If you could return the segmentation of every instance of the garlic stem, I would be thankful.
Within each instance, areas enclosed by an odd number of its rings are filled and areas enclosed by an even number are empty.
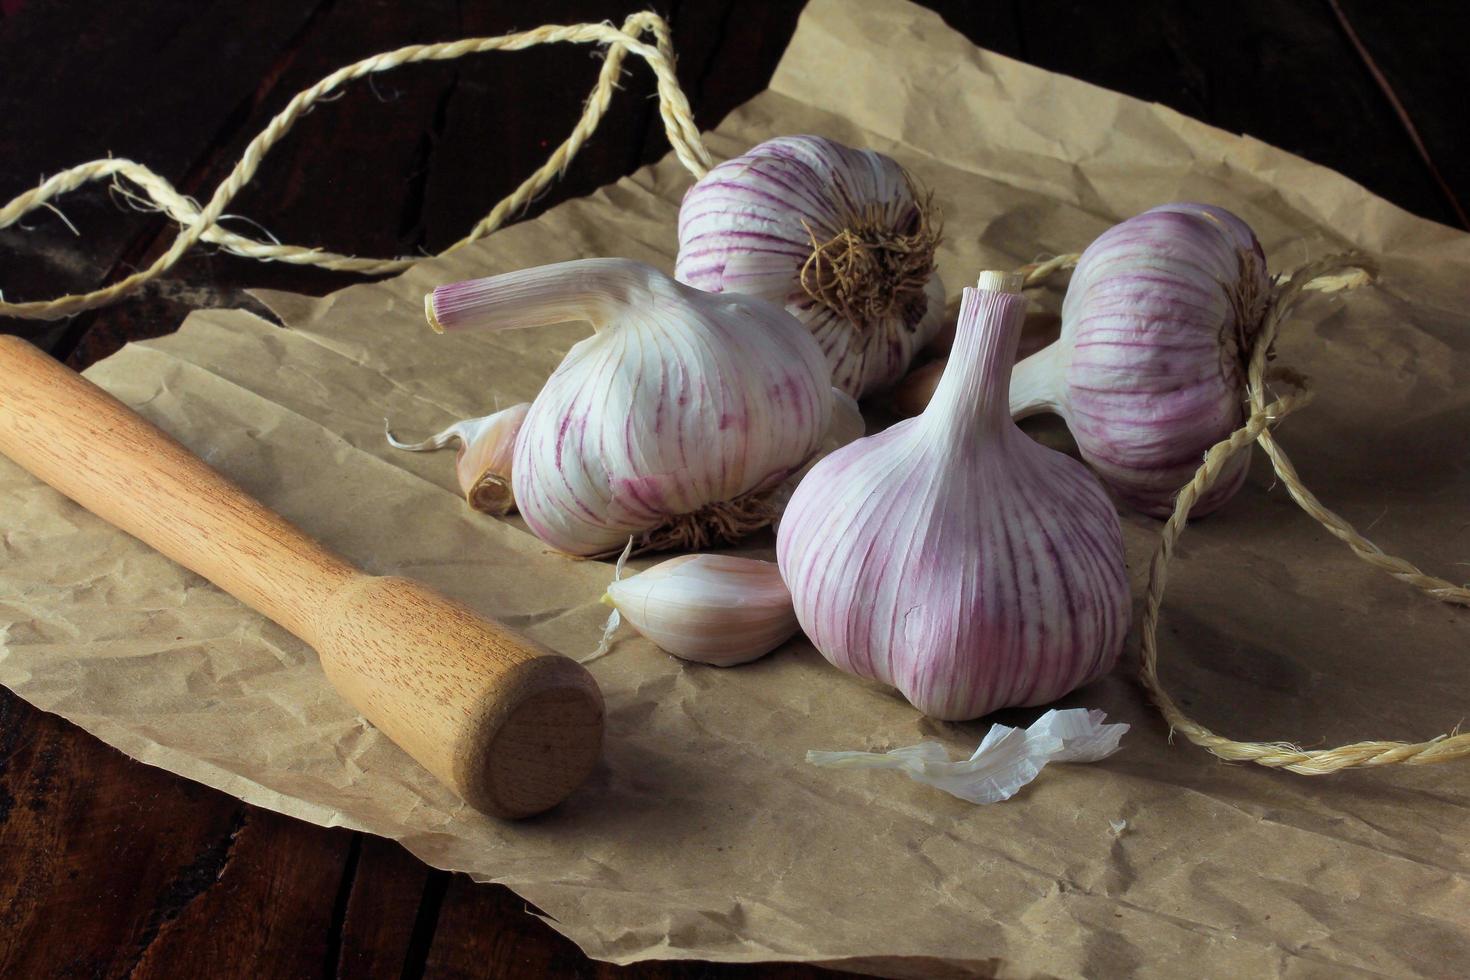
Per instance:
[[[1060,411],[1054,391],[1056,381],[1065,374],[1065,365],[1061,362],[1069,349],[1059,341],[1053,343],[1017,363],[1010,377],[1009,405],[1012,416],[1017,421],[1034,415]]]
[[[530,408],[529,403],[521,403],[488,416],[458,421],[437,434],[417,443],[402,443],[394,436],[385,419],[385,434],[390,445],[397,449],[418,452],[441,449],[455,442],[459,443],[455,466],[460,487],[470,505],[478,510],[497,515],[508,513],[515,505],[510,485],[513,452],[516,439]]]
[[[414,452],[432,451],[444,448],[456,441],[463,445],[473,441],[475,432],[485,423],[489,421],[489,417],[464,420],[454,423],[437,434],[415,443],[403,442],[397,439],[391,429],[391,424],[385,419],[385,434],[388,442],[392,448]]]
[[[958,445],[970,444],[981,433],[998,433],[1011,427],[1009,389],[1011,368],[1019,341],[1027,301],[1021,294],[1021,277],[987,271],[980,276],[978,288],[964,293],[956,339],[947,367],[922,418],[932,431]]]
[[[615,258],[596,258],[564,262],[440,286],[425,297],[427,323],[437,332],[466,329],[516,329],[572,322],[589,322],[597,331],[630,307],[648,306],[652,300],[647,285],[647,267],[631,260]]]

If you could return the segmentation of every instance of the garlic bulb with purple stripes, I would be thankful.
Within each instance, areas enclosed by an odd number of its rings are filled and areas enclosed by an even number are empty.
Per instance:
[[[914,355],[942,325],[945,291],[934,269],[934,252],[941,234],[936,210],[899,165],[889,157],[870,150],[855,150],[816,135],[770,139],[740,156],[714,167],[687,192],[680,210],[677,279],[709,292],[732,292],[760,297],[784,306],[811,330],[831,366],[834,386],[855,398],[898,381]]]
[[[625,259],[583,259],[439,287],[425,299],[429,321],[437,329],[529,327],[576,321],[590,322],[595,333],[572,347],[530,406],[516,440],[511,477],[515,502],[529,529],[553,547],[578,556],[618,552],[632,536],[639,550],[694,549],[735,539],[774,520],[778,512],[768,495],[819,450],[834,408],[829,371],[817,345],[799,323],[778,307],[750,297],[714,295],[686,286],[648,265]]]
[[[819,462],[799,485],[778,528],[778,562],[801,626],[819,652],[840,669],[894,686],[923,713],[945,720],[972,719],[1002,707],[1048,703],[1109,671],[1120,651],[1129,623],[1130,599],[1119,520],[1100,482],[1081,463],[1036,443],[1014,425],[1008,407],[1008,383],[1024,312],[1019,276],[985,272],[977,289],[965,289],[955,348],[939,387],[923,414],[840,449]]]
[[[1248,225],[1226,210],[1203,204],[1179,203],[1156,207],[1109,229],[1082,253],[1063,302],[1061,339],[1017,364],[1011,384],[1011,406],[1017,419],[1048,410],[1064,417],[1084,458],[1127,504],[1153,516],[1168,517],[1178,491],[1193,477],[1207,450],[1242,424],[1245,411],[1245,365],[1264,317],[1270,285],[1262,249]],[[1194,504],[1192,516],[1201,516],[1223,505],[1243,484],[1251,454],[1239,452],[1211,491]]]

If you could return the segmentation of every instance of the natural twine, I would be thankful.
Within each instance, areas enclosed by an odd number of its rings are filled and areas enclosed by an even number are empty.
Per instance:
[[[1470,589],[1426,573],[1404,559],[1392,556],[1359,533],[1348,521],[1325,507],[1303,482],[1289,458],[1272,433],[1271,426],[1311,401],[1313,394],[1305,378],[1285,369],[1266,370],[1266,363],[1280,328],[1305,292],[1335,292],[1368,284],[1375,272],[1362,257],[1338,255],[1308,263],[1275,284],[1247,368],[1249,414],[1244,425],[1209,450],[1191,482],[1181,490],[1152,557],[1141,634],[1140,681],[1172,729],[1217,756],[1230,761],[1245,761],[1308,775],[1321,775],[1344,769],[1398,764],[1423,765],[1470,757],[1470,735],[1453,731],[1424,742],[1365,741],[1327,749],[1306,750],[1288,743],[1239,742],[1223,737],[1188,717],[1163,688],[1158,676],[1158,623],[1171,560],[1194,503],[1214,485],[1235,453],[1259,442],[1294,502],[1367,563],[1441,601],[1470,606]],[[1081,254],[1071,253],[1019,267],[1028,287],[1040,285],[1057,272],[1075,267]],[[1293,389],[1267,404],[1265,398],[1270,383]]]
[[[1305,750],[1287,743],[1238,742],[1219,735],[1186,716],[1163,688],[1157,673],[1158,654],[1157,629],[1169,564],[1193,503],[1213,486],[1235,453],[1258,441],[1293,499],[1318,522],[1368,563],[1442,601],[1470,605],[1470,590],[1425,573],[1407,561],[1387,554],[1356,531],[1348,521],[1324,507],[1303,483],[1270,427],[1312,399],[1306,379],[1287,371],[1266,372],[1266,360],[1279,329],[1305,291],[1334,291],[1367,283],[1373,272],[1363,260],[1348,256],[1332,256],[1304,266],[1274,288],[1261,332],[1251,353],[1248,369],[1249,416],[1242,427],[1210,449],[1191,482],[1182,489],[1151,561],[1141,639],[1141,681],[1172,729],[1224,760],[1251,762],[1313,776],[1351,768],[1402,764],[1419,765],[1446,762],[1470,756],[1470,734],[1451,733],[1423,742],[1365,741],[1327,749]],[[1293,389],[1268,404],[1265,395],[1271,382]]]
[[[231,200],[253,178],[266,154],[317,103],[352,80],[412,63],[453,60],[482,52],[518,50],[549,43],[601,44],[608,49],[598,80],[571,135],[553,151],[546,163],[489,212],[465,237],[439,254],[450,253],[493,232],[562,174],[605,115],[625,57],[630,52],[644,59],[656,74],[660,116],[679,161],[698,179],[713,166],[675,73],[671,34],[667,22],[649,11],[629,16],[620,30],[609,23],[564,26],[548,25],[521,33],[407,47],[370,57],[336,71],[296,95],[247,147],[238,163],[202,209],[159,174],[132,160],[108,158],[78,165],[44,180],[40,185],[0,207],[0,228],[8,227],[32,211],[94,180],[126,180],[181,226],[172,246],[149,266],[111,285],[88,292],[29,302],[0,301],[0,316],[50,321],[107,305],[168,271],[189,249],[204,239],[229,252],[260,260],[319,266],[332,270],[376,274],[400,272],[422,258],[371,259],[344,255],[317,248],[265,242],[232,232],[219,224]],[[638,40],[645,33],[653,33],[655,47]]]

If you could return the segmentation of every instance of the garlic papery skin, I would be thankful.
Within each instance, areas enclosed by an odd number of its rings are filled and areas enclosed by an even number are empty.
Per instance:
[[[894,383],[943,322],[944,290],[932,262],[940,234],[938,213],[895,160],[871,150],[855,150],[819,136],[789,136],[765,141],[746,153],[713,168],[688,191],[680,208],[676,278],[706,291],[750,294],[782,305],[812,331],[832,369],[833,385],[855,398]]]
[[[445,330],[472,327],[499,329],[582,320],[592,324],[595,333],[572,347],[531,405],[516,442],[511,478],[517,507],[532,532],[560,551],[586,556],[616,553],[633,536],[640,551],[674,547],[692,551],[739,537],[774,520],[777,512],[765,496],[799,469],[817,450],[829,426],[833,400],[829,371],[816,343],[798,322],[780,308],[746,296],[705,294],[645,264],[625,259],[585,259],[436,288],[427,303],[431,323]]]
[[[1156,517],[1168,517],[1178,491],[1192,478],[1208,449],[1241,425],[1245,416],[1245,364],[1265,315],[1270,285],[1262,249],[1248,226],[1223,208],[1179,202],[1152,209],[1109,229],[1082,253],[1063,302],[1061,339],[1017,364],[1011,386],[1011,406],[1016,418],[1052,411],[1065,419],[1083,457],[1128,505]],[[1238,490],[1245,478],[1251,454],[1239,452],[1214,487],[1195,504],[1190,515],[1198,517],[1218,508]]]
[[[637,575],[615,581],[607,588],[607,598],[631,626],[661,649],[683,659],[723,667],[749,662],[775,649],[796,633],[798,626],[791,597],[774,562],[711,554],[692,554],[666,560]]]
[[[416,452],[436,450],[457,442],[459,446],[455,464],[457,479],[468,503],[475,509],[494,515],[508,514],[515,506],[511,482],[515,440],[530,408],[530,403],[521,403],[491,415],[457,422],[429,439],[416,443],[405,443],[397,440],[391,431],[387,431],[387,440],[394,448]]]
[[[1028,438],[1010,419],[1008,383],[1024,311],[1019,277],[986,272],[977,288],[964,291],[955,348],[935,395],[922,414],[836,451],[812,468],[788,504],[778,534],[778,562],[802,628],[820,653],[840,669],[893,686],[926,715],[945,720],[973,719],[1002,707],[1048,703],[1104,674],[1115,663],[1129,626],[1130,602],[1120,523],[1107,494],[1085,466]]]

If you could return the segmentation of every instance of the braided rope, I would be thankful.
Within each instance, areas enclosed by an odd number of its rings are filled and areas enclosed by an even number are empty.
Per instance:
[[[1398,764],[1425,765],[1470,757],[1470,735],[1454,731],[1424,742],[1365,741],[1327,749],[1305,750],[1287,743],[1238,742],[1219,735],[1188,717],[1165,691],[1158,677],[1157,630],[1169,565],[1193,503],[1213,485],[1235,453],[1258,441],[1270,456],[1276,472],[1297,504],[1366,561],[1439,600],[1470,605],[1470,591],[1420,571],[1408,562],[1388,555],[1361,535],[1345,520],[1324,507],[1303,484],[1286,454],[1271,434],[1270,427],[1312,400],[1305,379],[1280,371],[1267,378],[1266,358],[1280,327],[1304,292],[1352,288],[1371,280],[1371,271],[1359,260],[1337,255],[1309,264],[1278,284],[1248,367],[1249,416],[1244,426],[1210,449],[1193,479],[1180,492],[1151,561],[1141,637],[1140,681],[1172,729],[1224,760],[1249,762],[1313,776],[1342,770]],[[1270,381],[1295,389],[1267,405],[1265,398]]]
[[[171,247],[148,267],[110,285],[89,292],[30,302],[0,302],[0,316],[42,320],[57,319],[109,304],[166,272],[193,246],[205,239],[235,254],[260,260],[319,266],[334,270],[377,274],[403,271],[419,258],[376,259],[347,256],[321,249],[261,241],[230,231],[219,224],[231,199],[253,178],[265,156],[317,102],[351,81],[411,63],[452,60],[489,51],[513,51],[550,43],[601,44],[608,48],[607,56],[580,119],[570,136],[552,152],[546,163],[480,220],[466,237],[445,249],[444,255],[492,233],[561,175],[606,114],[625,57],[630,52],[644,59],[656,75],[660,115],[679,161],[698,179],[712,164],[675,73],[669,24],[650,11],[630,15],[620,30],[610,24],[548,25],[516,34],[406,47],[371,57],[337,70],[295,96],[248,145],[239,161],[202,209],[149,167],[127,159],[104,159],[82,164],[57,174],[0,208],[0,228],[8,227],[51,200],[95,180],[125,178],[181,227]],[[654,35],[653,47],[638,39],[646,32]]]

